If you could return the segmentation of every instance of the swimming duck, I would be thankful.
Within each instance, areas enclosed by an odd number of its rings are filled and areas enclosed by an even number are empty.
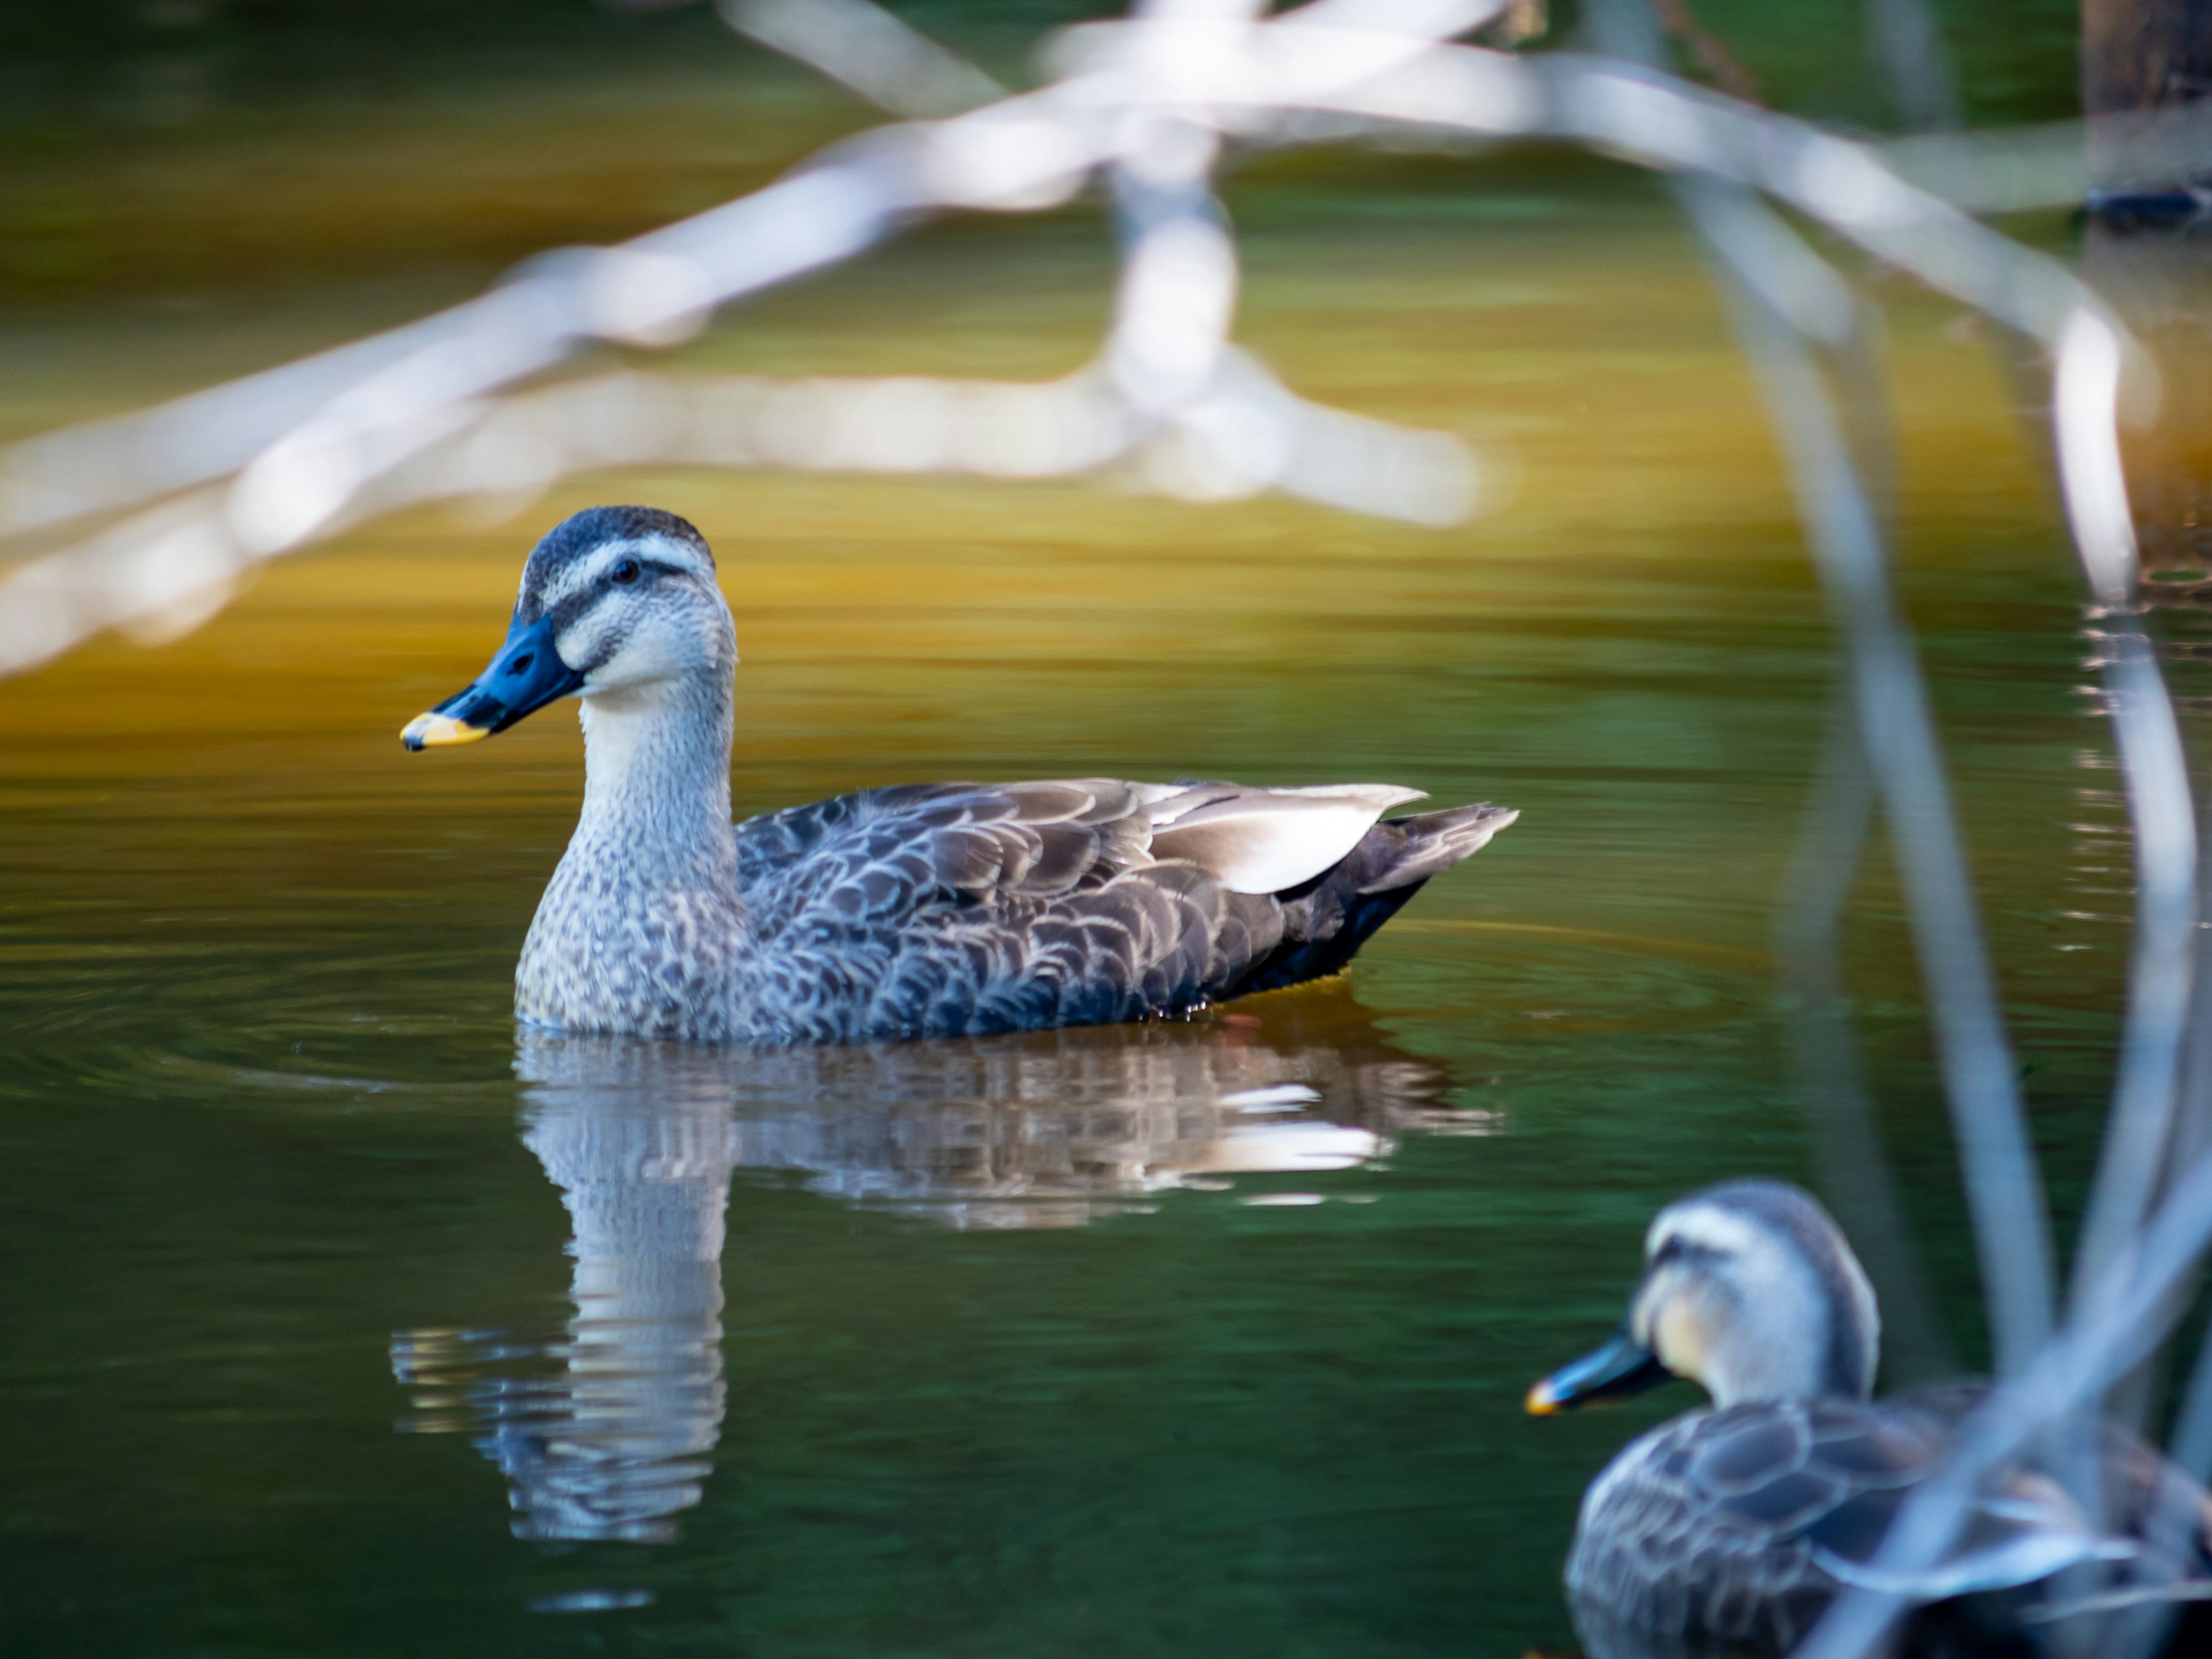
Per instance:
[[[1954,1553],[1910,1585],[1875,1580],[1869,1567],[1898,1505],[1942,1463],[1958,1424],[1985,1390],[1966,1383],[1871,1402],[1881,1328],[1874,1290],[1840,1230],[1811,1194],[1785,1182],[1746,1179],[1707,1188],[1663,1209],[1646,1233],[1644,1271],[1620,1334],[1592,1353],[1537,1382],[1526,1407],[1539,1415],[1638,1392],[1674,1376],[1700,1382],[1713,1401],[1634,1440],[1587,1491],[1565,1575],[1576,1626],[1594,1659],[1759,1659],[1790,1653],[1843,1587],[1861,1583],[1903,1591],[1921,1607],[1900,1643],[1905,1654],[2025,1654],[2063,1613],[2063,1603],[2118,1584],[2144,1589],[2212,1577],[2212,1509],[2201,1488],[2139,1440],[2111,1425],[2101,1430],[2103,1526],[2094,1525],[2053,1474],[2028,1460],[1986,1494]],[[2098,1576],[2086,1586],[2065,1570],[2085,1564]]]
[[[1382,820],[1421,792],[1372,783],[1273,789],[1094,778],[996,784],[943,783],[876,788],[732,823],[729,780],[736,635],[706,539],[680,516],[647,507],[605,506],[580,512],[550,531],[528,556],[507,639],[477,680],[405,726],[410,750],[478,740],[568,695],[580,696],[586,775],[580,822],[540,902],[517,968],[516,1014],[526,1023],[569,1030],[763,1044],[930,1037],[1109,1023],[1176,1011],[1333,974],[1431,876],[1472,854],[1518,816],[1487,803]]]

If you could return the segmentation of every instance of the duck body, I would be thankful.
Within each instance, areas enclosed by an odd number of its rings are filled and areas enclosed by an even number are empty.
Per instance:
[[[1097,779],[904,786],[867,790],[732,823],[729,790],[735,635],[703,538],[681,519],[648,508],[610,507],[575,514],[532,553],[507,643],[478,681],[408,727],[410,748],[487,736],[561,696],[580,694],[586,751],[586,796],[577,830],[541,901],[518,965],[516,1012],[527,1023],[567,1030],[766,1045],[963,1036],[1119,1021],[1175,1012],[1334,973],[1432,875],[1477,851],[1517,815],[1486,804],[1382,820],[1419,792],[1369,783],[1290,789]]]
[[[583,829],[542,900],[518,973],[517,1013],[527,1021],[564,1029],[765,1044],[954,1036],[1109,1023],[1181,1011],[1336,972],[1433,871],[1465,856],[1511,816],[1486,806],[1370,824],[1343,858],[1289,891],[1241,892],[1198,860],[1158,856],[1180,817],[1223,802],[1260,813],[1324,798],[1236,787],[1070,780],[997,785],[939,784],[872,789],[738,823],[720,860],[610,860]],[[1380,813],[1352,800],[1339,816]]]
[[[1871,1291],[1840,1233],[1809,1194],[1777,1182],[1741,1182],[1712,1188],[1662,1211],[1647,1242],[1647,1270],[1620,1337],[1532,1390],[1529,1408],[1540,1414],[1686,1375],[1705,1382],[1717,1400],[1642,1435],[1617,1455],[1586,1492],[1564,1576],[1576,1627],[1592,1659],[1784,1659],[1807,1637],[1840,1592],[1856,1584],[1897,1590],[1916,1608],[1888,1652],[1930,1659],[2027,1659],[2049,1636],[2114,1613],[2063,1614],[2062,1604],[2094,1593],[2166,1587],[2212,1579],[2212,1510],[2202,1488],[2132,1434],[2108,1424],[2099,1430],[2100,1513],[2093,1518],[2054,1473],[2030,1455],[1986,1484],[1963,1533],[1941,1561],[1905,1583],[1882,1576],[1876,1556],[1899,1507],[1944,1464],[1961,1422],[1987,1391],[1982,1384],[1956,1383],[1876,1401],[1869,1398],[1878,1335]],[[2164,1650],[2181,1655],[2204,1635],[2195,1618]]]
[[[1839,1591],[1875,1579],[1875,1556],[1900,1504],[1942,1464],[1959,1421],[1986,1390],[1964,1383],[1874,1402],[1832,1399],[1755,1403],[1683,1414],[1631,1443],[1587,1492],[1565,1576],[1575,1624],[1595,1659],[1781,1659],[1804,1640]],[[2130,1578],[2180,1579],[2208,1576],[2203,1492],[2135,1437],[2109,1427],[2104,1434],[2105,1519],[2095,1530],[2054,1480],[2033,1467],[2013,1472],[1981,1506],[1956,1551],[1921,1588],[1928,1604],[1901,1637],[1899,1650],[1916,1655],[2033,1653],[2026,1632],[2053,1576],[2075,1563],[2103,1561]],[[2168,1512],[2194,1516],[2178,1548],[2158,1539],[2158,1516]]]

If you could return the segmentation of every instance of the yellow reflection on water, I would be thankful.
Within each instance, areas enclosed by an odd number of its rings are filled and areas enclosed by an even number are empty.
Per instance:
[[[1826,641],[1772,444],[1698,258],[1659,196],[1622,169],[1551,155],[1423,161],[1319,153],[1255,164],[1231,193],[1249,276],[1238,334],[1303,392],[1358,411],[1462,434],[1485,459],[1484,516],[1448,532],[1378,524],[1279,500],[1197,507],[1127,495],[1112,482],[1021,484],[670,471],[572,478],[541,501],[471,502],[379,520],[270,568],[208,628],[153,650],[108,641],[0,690],[0,777],[19,809],[57,806],[135,780],[192,781],[164,810],[220,817],[250,788],[258,811],[297,813],[306,836],[363,833],[330,821],[340,801],[423,815],[522,813],[545,841],[574,801],[580,744],[564,709],[461,754],[403,756],[398,725],[472,676],[500,635],[523,555],[545,527],[592,501],[647,501],[691,517],[714,544],[740,633],[738,799],[757,807],[894,779],[1108,771],[1294,782],[1376,775],[1458,795],[1528,792],[1534,773],[1641,763],[1771,770],[1774,755],[1731,752],[1729,699],[1787,695],[1810,742]],[[49,167],[46,187],[114,192],[112,253],[87,254],[76,299],[18,297],[0,322],[0,430],[19,433],[131,406],[389,324],[476,288],[521,243],[628,234],[714,191],[750,186],[852,116],[778,82],[706,119],[698,82],[662,74],[584,92],[565,84],[463,115],[428,94],[399,112],[309,115]],[[1070,370],[1094,349],[1111,295],[1108,228],[1085,206],[1034,221],[959,221],[732,313],[665,364],[679,371],[1044,376]],[[1907,556],[1920,568],[1971,573],[2028,544],[2055,554],[2046,501],[1987,356],[1939,304],[1877,281],[1893,301]],[[1773,862],[1776,823],[1700,823],[1699,869]],[[1484,864],[1539,857],[1590,828],[1537,811]],[[1613,925],[1570,890],[1526,900],[1528,925]],[[1692,724],[1644,695],[1663,684],[1694,691]],[[141,234],[185,245],[167,263],[131,254]],[[270,237],[304,251],[290,264],[252,255]],[[1737,656],[1692,665],[1686,641]]]

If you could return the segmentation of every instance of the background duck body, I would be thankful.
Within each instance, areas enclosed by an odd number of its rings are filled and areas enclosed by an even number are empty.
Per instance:
[[[1684,1414],[1631,1443],[1587,1492],[1565,1576],[1577,1626],[1595,1659],[1780,1659],[1803,1640],[1841,1589],[1875,1582],[1874,1558],[1900,1504],[1944,1461],[1954,1426],[1985,1390],[1963,1384],[1875,1403],[1839,1400],[1758,1403]],[[2109,1429],[2104,1436],[2104,1525],[2094,1528],[2056,1481],[2032,1467],[2015,1472],[1984,1501],[1956,1548],[1917,1588],[1928,1606],[1899,1644],[1906,1655],[2030,1653],[2026,1632],[2053,1575],[2080,1562],[2105,1560],[2130,1577],[2163,1581],[2207,1574],[2203,1493],[2133,1436]],[[2160,1516],[2187,1516],[2179,1553],[2158,1537]]]
[[[1950,1384],[1877,1402],[1868,1399],[1879,1328],[1862,1269],[1832,1222],[1810,1195],[1778,1182],[1738,1182],[1699,1193],[1662,1212],[1647,1238],[1647,1269],[1616,1340],[1536,1386],[1529,1407],[1539,1413],[1638,1389],[1672,1373],[1705,1383],[1717,1405],[1682,1414],[1632,1442],[1587,1491],[1565,1575],[1576,1626],[1593,1659],[1782,1659],[1807,1637],[1838,1592],[1856,1583],[1897,1590],[1919,1606],[1893,1651],[1904,1655],[1984,1659],[2042,1652],[2036,1633],[2142,1613],[2084,1613],[2052,1621],[2064,1602],[2100,1590],[2154,1588],[2212,1577],[2212,1510],[2202,1488],[2132,1434],[2111,1425],[2099,1429],[2100,1514],[2094,1517],[2032,1456],[1984,1489],[1966,1528],[1943,1559],[1907,1584],[1877,1577],[1875,1556],[1900,1504],[1943,1464],[1959,1425],[1987,1391],[1980,1384]],[[2194,1622],[2166,1651],[2203,1652]]]
[[[473,740],[571,692],[582,695],[587,776],[580,823],[534,917],[517,972],[517,1016],[568,1030],[768,1044],[963,1036],[1127,1020],[1336,973],[1429,877],[1477,851],[1517,815],[1486,803],[1382,821],[1420,792],[1370,783],[1283,789],[1097,779],[878,787],[732,824],[728,780],[736,640],[705,541],[684,520],[651,508],[601,507],[571,517],[531,554],[507,640],[478,681],[407,727],[410,747]]]

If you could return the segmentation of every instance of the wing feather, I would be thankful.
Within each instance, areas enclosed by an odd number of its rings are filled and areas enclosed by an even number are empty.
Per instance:
[[[1349,785],[1298,789],[1262,789],[1207,784],[1153,807],[1152,856],[1192,862],[1232,891],[1252,894],[1279,892],[1311,880],[1346,858],[1388,808],[1421,797],[1421,792],[1381,785]]]
[[[1154,784],[1107,779],[1057,779],[1002,784],[951,783],[874,789],[766,815],[736,826],[740,890],[795,1037],[829,1041],[855,1033],[935,1036],[1122,1019],[1234,991],[1279,954],[1297,907],[1278,896],[1327,873],[1359,848],[1383,811],[1420,793],[1384,784],[1260,790],[1227,783]]]

